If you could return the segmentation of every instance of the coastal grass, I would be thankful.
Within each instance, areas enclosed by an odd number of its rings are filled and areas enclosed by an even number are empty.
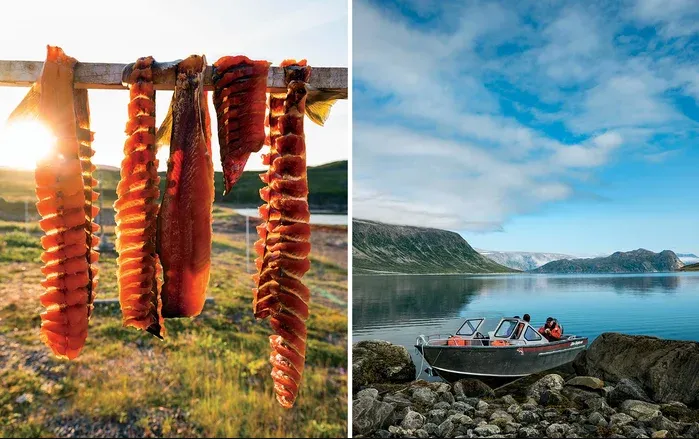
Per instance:
[[[157,436],[162,437],[197,436],[235,437],[342,437],[347,435],[347,323],[346,308],[347,270],[329,258],[312,256],[313,268],[305,278],[312,291],[311,317],[308,321],[308,352],[303,384],[296,405],[287,411],[276,402],[270,373],[268,336],[272,333],[269,323],[256,321],[251,312],[251,274],[246,272],[245,245],[227,233],[215,233],[208,296],[212,299],[198,318],[166,320],[166,340],[122,326],[120,309],[117,303],[98,303],[94,311],[85,348],[75,361],[57,360],[39,340],[41,279],[40,263],[31,251],[38,250],[39,230],[25,232],[24,224],[0,221],[3,245],[0,250],[0,384],[6,391],[0,393],[0,437],[44,437],[56,435],[59,428],[74,428],[76,434]],[[115,252],[101,253],[98,299],[117,298]]]

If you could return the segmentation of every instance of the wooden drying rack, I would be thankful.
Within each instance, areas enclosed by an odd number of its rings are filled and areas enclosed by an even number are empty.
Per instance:
[[[126,67],[132,68],[133,64],[91,63],[84,63],[78,62],[75,67],[75,87],[79,89],[105,89],[126,90],[127,88],[123,83],[122,75],[126,76],[129,72]],[[12,86],[29,87],[38,79],[44,61],[30,61],[0,60],[0,86]],[[348,69],[343,67],[312,67],[312,73],[309,84],[318,89],[342,92],[348,92]],[[175,90],[175,62],[155,63],[153,69],[153,82],[156,90]],[[284,83],[283,68],[271,66],[269,70],[268,79],[268,92],[283,92],[287,90]],[[212,66],[208,65],[205,72],[204,79],[205,90],[213,90],[212,79]]]

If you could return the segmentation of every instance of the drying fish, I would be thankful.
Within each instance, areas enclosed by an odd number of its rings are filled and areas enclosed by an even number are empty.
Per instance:
[[[20,105],[10,116],[10,121],[26,116],[37,117],[50,129],[56,138],[56,143],[47,156],[37,163],[35,174],[37,201],[37,210],[42,217],[39,223],[45,234],[41,240],[44,251],[41,258],[45,265],[42,269],[45,279],[42,283],[45,290],[40,299],[46,310],[42,314],[41,338],[57,356],[72,359],[79,354],[85,343],[97,281],[96,263],[99,255],[91,249],[99,243],[95,234],[99,227],[92,221],[99,209],[93,205],[98,195],[93,189],[96,183],[92,176],[95,167],[91,164],[93,134],[90,130],[87,91],[73,89],[75,59],[66,55],[59,47],[47,46],[47,57],[38,80]]]
[[[168,164],[166,189],[158,217],[157,250],[163,268],[162,307],[162,317],[193,317],[200,313],[204,305],[209,276],[212,238],[212,211],[214,196],[214,175],[211,151],[211,132],[206,93],[203,88],[203,73],[206,66],[205,57],[193,55],[178,64],[176,86],[170,109],[172,114],[171,125],[166,131],[171,133],[169,140],[170,150]]]
[[[300,280],[309,269],[310,237],[305,141],[303,122],[307,93],[307,83],[312,70],[303,62],[287,61],[283,62],[287,94],[271,94],[268,120],[270,152],[263,159],[270,169],[260,177],[267,186],[259,192],[266,203],[259,210],[264,223],[257,228],[260,238],[254,246],[258,255],[256,262],[258,272],[253,278],[257,286],[254,290],[253,309],[256,318],[269,318],[275,335],[270,336],[272,373],[277,401],[285,408],[291,408],[296,400],[304,369],[307,331],[305,322],[309,315],[310,290]]]
[[[126,128],[127,139],[124,146],[124,158],[121,164],[121,179],[117,187],[118,200],[114,203],[116,227],[116,249],[119,255],[117,272],[120,302],[124,326],[130,326],[147,331],[160,338],[165,334],[161,311],[162,303],[160,298],[158,278],[162,272],[156,251],[156,239],[159,190],[158,161],[156,157],[155,132],[155,94],[152,67],[154,61],[152,57],[143,57],[135,63],[128,79],[130,95]]]
[[[244,56],[227,56],[219,59],[213,66],[213,76],[214,90],[213,99],[218,121],[218,134],[225,187],[224,195],[228,193],[240,177],[251,153],[261,151],[265,138],[265,123],[267,79],[270,63],[266,61],[253,61]]]

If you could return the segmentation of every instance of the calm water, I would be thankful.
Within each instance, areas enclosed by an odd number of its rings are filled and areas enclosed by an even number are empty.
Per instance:
[[[312,224],[327,225],[348,225],[348,215],[332,214],[316,213],[312,213],[311,216],[310,221]],[[257,209],[249,208],[236,208],[235,211],[241,215],[245,215],[253,217],[258,217],[259,213]]]
[[[677,274],[613,275],[509,275],[475,276],[456,275],[446,276],[354,276],[353,281],[353,340],[380,339],[406,346],[415,359],[413,344],[418,334],[454,333],[466,317],[498,317],[531,314],[533,326],[539,327],[549,315],[555,317],[562,323],[566,333],[587,336],[591,341],[600,334],[608,331],[650,335],[666,338],[699,341],[699,273]]]

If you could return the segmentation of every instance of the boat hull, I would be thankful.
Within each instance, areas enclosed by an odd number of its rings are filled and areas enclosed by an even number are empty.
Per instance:
[[[517,378],[556,368],[573,361],[577,355],[587,347],[588,342],[587,338],[577,338],[570,340],[564,340],[539,346],[514,346],[500,347],[478,346],[449,346],[419,345],[415,346],[421,353],[434,372],[444,379],[451,382],[463,378]]]

